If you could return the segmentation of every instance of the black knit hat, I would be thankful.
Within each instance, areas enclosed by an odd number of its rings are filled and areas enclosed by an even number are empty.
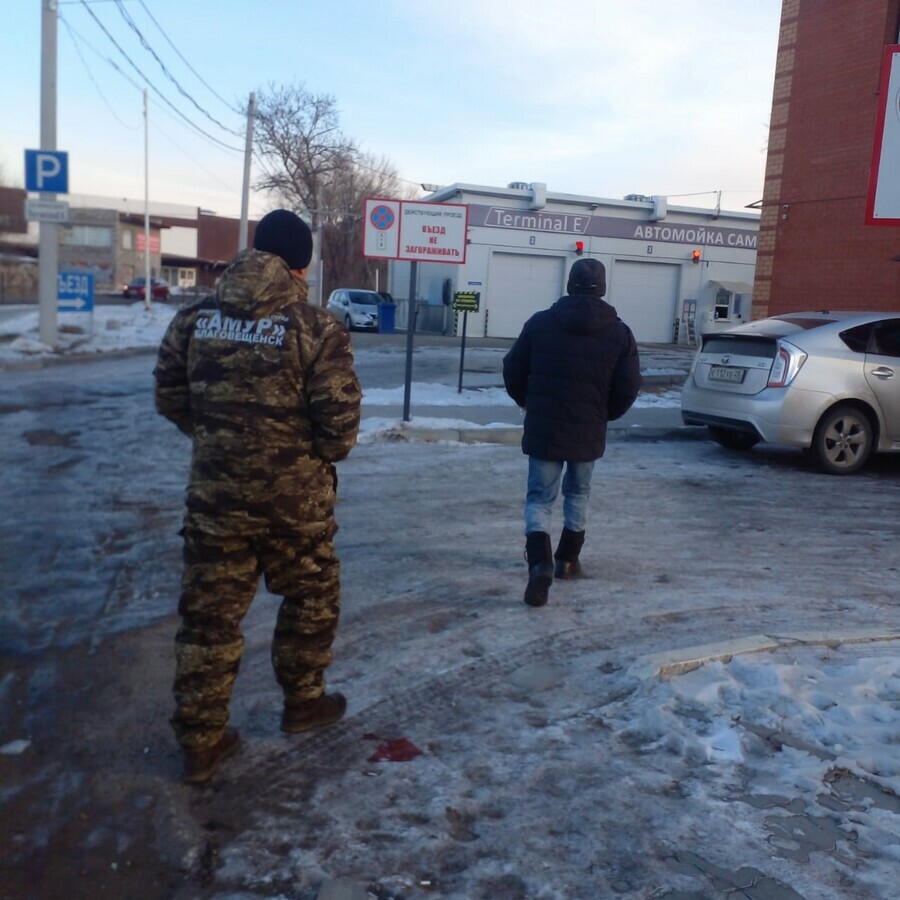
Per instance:
[[[575,262],[570,271],[566,289],[568,294],[587,294],[602,298],[606,292],[606,274],[604,265],[597,259],[588,259],[580,259]]]
[[[308,266],[312,256],[312,237],[311,230],[301,218],[291,211],[284,209],[277,209],[265,215],[256,226],[253,245],[254,249],[274,254],[282,258],[291,270],[302,270]]]

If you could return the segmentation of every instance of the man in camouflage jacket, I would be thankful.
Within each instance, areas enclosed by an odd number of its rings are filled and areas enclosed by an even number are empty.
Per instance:
[[[347,456],[357,439],[362,391],[354,371],[350,338],[340,323],[322,309],[308,305],[304,275],[311,256],[312,238],[308,227],[291,211],[277,209],[260,220],[252,249],[243,251],[223,274],[213,297],[184,307],[176,314],[161,344],[155,375],[156,410],[192,439],[193,450],[184,521],[184,568],[179,610],[181,624],[176,637],[175,713],[171,721],[184,755],[186,781],[205,782],[239,743],[237,730],[227,727],[230,698],[244,648],[240,624],[254,597],[261,573],[270,592],[282,595],[272,645],[272,662],[285,698],[281,729],[293,733],[340,720],[347,705],[342,694],[325,694],[324,669],[330,664],[340,609],[339,566],[334,547],[335,463]]]

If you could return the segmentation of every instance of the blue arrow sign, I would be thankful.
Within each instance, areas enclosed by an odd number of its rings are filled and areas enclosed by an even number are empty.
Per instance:
[[[58,310],[63,311],[92,312],[94,300],[94,275],[82,272],[59,272],[57,294]]]

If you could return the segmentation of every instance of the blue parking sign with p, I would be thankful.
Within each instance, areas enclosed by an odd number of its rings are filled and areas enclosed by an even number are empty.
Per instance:
[[[63,151],[37,150],[25,150],[25,190],[31,192],[68,193],[68,153]]]

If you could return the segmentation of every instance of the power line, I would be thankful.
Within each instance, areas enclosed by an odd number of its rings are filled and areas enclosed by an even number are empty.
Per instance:
[[[154,93],[182,119],[192,128],[212,142],[220,146],[238,153],[243,153],[242,149],[230,146],[207,132],[193,122],[172,104],[164,94],[160,91],[131,59],[90,8],[86,0],[80,0],[81,4],[104,33],[108,39]]]
[[[223,124],[198,103],[181,85],[171,73],[152,47],[124,7],[122,0],[115,0],[117,8],[125,21],[138,37],[142,45],[155,59],[162,71],[183,97],[190,101],[196,109],[224,131],[234,136],[234,131]]]
[[[107,37],[129,64],[154,92],[175,114],[207,139],[228,150],[242,152],[239,148],[233,147],[221,141],[199,127],[174,106],[131,59],[89,7],[89,3],[114,2],[123,19],[137,36],[141,44],[153,57],[163,72],[180,93],[217,126],[233,135],[238,134],[223,124],[199,104],[181,85],[171,73],[124,7],[123,0],[63,0],[68,3],[80,2]],[[138,0],[147,15],[179,58],[207,89],[232,111],[242,115],[245,111],[236,108],[218,94],[199,74],[181,53],[149,10],[143,0]],[[358,159],[353,161],[356,167],[384,177],[385,171],[365,164]],[[141,89],[113,60],[105,57],[106,61],[132,84]],[[253,156],[266,172],[267,168],[261,154],[254,147]],[[393,174],[393,180],[416,186],[420,183]],[[105,103],[109,105],[92,76],[90,77]]]
[[[96,53],[103,56],[74,29],[68,21],[60,13],[59,18],[65,26],[74,47],[90,79],[102,100],[113,116],[124,128],[134,131],[138,129],[140,125],[128,125],[117,113],[103,92],[93,74],[78,44],[79,40]],[[127,79],[136,87],[140,89],[139,85],[131,80],[125,73],[119,70],[120,74]],[[108,59],[109,63],[118,69],[114,62]]]
[[[78,44],[79,41],[108,63],[124,78],[138,90],[142,90],[142,86],[135,81],[112,60],[105,56],[79,33],[61,14],[60,19],[66,27],[74,47],[86,69],[88,75],[101,98],[117,121],[127,129],[133,131],[141,127],[140,125],[130,126],[122,120],[103,93],[87,62]],[[176,140],[163,129],[162,129],[155,120],[150,123],[153,129],[164,137],[181,153],[213,179],[225,187],[233,188],[184,149],[183,143]],[[90,2],[116,2],[116,0],[90,0]],[[170,115],[164,108],[158,107],[160,112]]]
[[[71,5],[79,3],[86,8],[88,4],[107,3],[114,3],[125,21],[133,30],[146,50],[153,56],[164,73],[184,97],[209,119],[229,134],[239,136],[238,132],[225,126],[198,104],[190,94],[184,90],[167,68],[125,9],[122,0],[59,0],[60,5]],[[247,112],[235,106],[221,96],[196,70],[179,50],[153,15],[143,0],[138,1],[146,14],[178,57],[198,80],[221,102],[231,111],[242,116]],[[238,149],[225,144],[205,132],[189,120],[162,95],[136,66],[89,9],[90,13],[109,39],[162,100],[192,127],[211,140],[230,150],[241,152]],[[385,175],[383,171],[354,160],[356,166],[381,176]],[[419,187],[421,183],[394,175],[393,180]],[[253,156],[259,165],[266,169],[262,155],[254,147]],[[107,62],[134,85],[135,83],[107,56]]]
[[[143,0],[139,0],[141,6],[147,15],[163,36],[169,45],[179,58],[203,85],[218,99],[233,112],[243,116],[246,111],[233,106],[230,102],[226,100],[211,87],[193,67],[188,60],[184,57],[159,24],[145,4]]]
[[[158,132],[170,142],[179,151],[212,178],[224,187],[230,190],[234,190],[234,185],[226,182],[217,175],[209,170],[206,166],[186,151],[181,143],[180,143],[165,131],[154,121],[150,124],[154,131]]]

